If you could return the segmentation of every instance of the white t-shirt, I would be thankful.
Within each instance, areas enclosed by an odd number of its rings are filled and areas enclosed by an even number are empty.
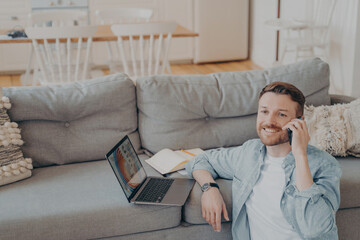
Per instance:
[[[274,239],[281,240],[289,240],[300,239],[299,235],[294,230],[284,217],[280,208],[280,203],[285,185],[285,172],[281,165],[282,165],[284,158],[275,158],[266,154],[263,167],[262,167],[260,176],[249,197],[246,202],[246,206],[250,228],[251,240],[258,240]]]

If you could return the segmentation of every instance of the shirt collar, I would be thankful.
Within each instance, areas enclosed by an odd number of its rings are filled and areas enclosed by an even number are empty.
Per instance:
[[[292,153],[292,151],[290,151],[288,155],[286,155],[285,159],[284,157],[284,161],[283,161],[285,165],[294,165],[295,163],[295,159]],[[266,152],[266,147],[260,140],[260,146],[259,151],[262,156],[265,156]]]

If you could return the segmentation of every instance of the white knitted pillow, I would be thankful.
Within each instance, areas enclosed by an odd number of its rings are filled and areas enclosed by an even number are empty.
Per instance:
[[[11,122],[6,110],[11,108],[10,100],[6,97],[2,97],[0,100],[0,186],[21,180],[30,177],[32,173],[30,169],[33,169],[32,162],[31,158],[24,158],[20,146],[24,143],[21,139],[20,130],[17,123]]]
[[[357,99],[348,104],[338,104],[330,106],[321,106],[317,107],[311,106],[305,106],[304,114],[310,137],[310,144],[328,152],[334,156],[343,156],[352,155],[360,158],[360,99]]]

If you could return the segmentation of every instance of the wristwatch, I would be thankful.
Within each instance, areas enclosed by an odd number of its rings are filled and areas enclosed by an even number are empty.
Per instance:
[[[212,187],[215,187],[219,189],[219,187],[217,183],[210,182],[209,184],[209,182],[204,184],[201,186],[202,193],[203,192],[204,192],[208,190]]]

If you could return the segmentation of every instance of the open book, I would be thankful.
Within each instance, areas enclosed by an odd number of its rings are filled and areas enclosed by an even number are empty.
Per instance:
[[[185,164],[195,156],[205,151],[199,148],[194,148],[196,149],[184,150],[179,150],[175,151],[168,149],[163,149],[157,153],[152,157],[146,160],[145,161],[156,170],[162,174],[165,174],[177,171],[185,168]]]

